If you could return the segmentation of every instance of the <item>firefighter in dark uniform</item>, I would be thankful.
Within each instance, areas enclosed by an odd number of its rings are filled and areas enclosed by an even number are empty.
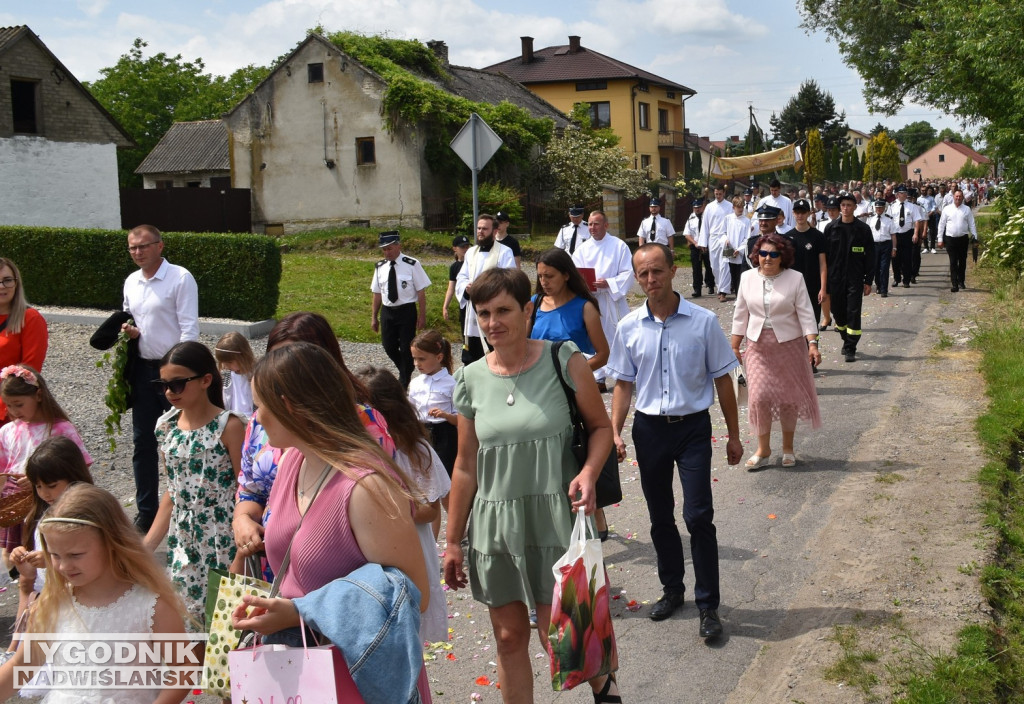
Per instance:
[[[829,223],[825,230],[828,250],[828,293],[831,298],[831,315],[844,341],[842,350],[846,362],[855,362],[857,345],[862,335],[861,324],[862,298],[870,294],[875,260],[874,241],[870,228],[854,215],[856,200],[852,194],[843,194],[839,199],[841,217]]]
[[[371,288],[373,295],[371,327],[375,333],[379,330],[385,352],[398,369],[399,379],[403,387],[407,387],[414,368],[411,353],[411,342],[417,331],[425,327],[426,317],[425,289],[431,282],[418,260],[401,254],[399,231],[388,231],[379,234],[379,242],[384,258],[376,263]]]

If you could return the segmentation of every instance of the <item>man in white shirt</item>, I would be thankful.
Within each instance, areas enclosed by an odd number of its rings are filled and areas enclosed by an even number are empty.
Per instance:
[[[792,214],[792,202],[790,198],[781,194],[781,184],[778,179],[774,179],[769,183],[770,195],[761,199],[758,205],[767,205],[781,209],[784,220],[781,229],[787,231],[795,226],[795,221]]]
[[[414,368],[412,356],[411,343],[417,332],[425,327],[426,317],[426,300],[425,289],[432,283],[417,259],[402,254],[399,231],[379,232],[379,246],[384,257],[376,263],[371,285],[372,299],[371,329],[375,332],[380,332],[384,351],[395,365],[399,373],[399,382],[407,388]]]
[[[674,237],[675,231],[671,221],[659,214],[660,208],[660,201],[656,198],[651,198],[649,205],[650,215],[642,221],[637,233],[640,247],[647,242],[656,242],[668,246],[670,250],[674,252]]]
[[[136,490],[136,527],[144,534],[148,532],[160,506],[158,452],[155,430],[158,418],[171,407],[164,396],[155,391],[152,382],[159,378],[159,361],[178,342],[198,340],[199,334],[197,284],[191,273],[182,267],[171,264],[162,257],[164,245],[160,231],[151,225],[139,225],[127,233],[128,251],[139,270],[128,276],[123,287],[123,310],[131,314],[134,324],[125,323],[122,328],[131,338],[138,340],[139,358],[135,360],[130,379],[134,452],[132,460]]]
[[[581,243],[590,237],[587,223],[583,221],[585,210],[583,206],[577,204],[568,209],[570,222],[562,227],[557,234],[553,246],[564,250],[571,255]]]
[[[895,188],[896,200],[890,204],[887,212],[894,221],[894,237],[896,241],[897,254],[892,258],[892,267],[895,287],[902,283],[904,288],[909,288],[912,283],[917,283],[913,273],[912,249],[917,240],[918,221],[923,221],[923,216],[918,206],[912,202],[908,201],[908,190],[905,185],[901,184]]]
[[[594,269],[594,295],[598,302],[602,326],[607,340],[612,340],[619,320],[630,311],[625,297],[634,283],[630,251],[624,241],[607,233],[607,218],[602,211],[592,211],[587,219],[591,237],[576,249],[573,260],[577,267]],[[605,391],[606,366],[594,371],[595,378],[601,389]]]
[[[889,272],[891,258],[897,254],[897,244],[893,237],[893,222],[891,216],[886,212],[887,204],[884,199],[879,199],[874,202],[875,214],[867,219],[867,223],[871,230],[875,245],[875,270],[877,290],[882,298],[886,298],[888,294]]]
[[[946,249],[950,264],[951,292],[957,292],[961,288],[966,288],[965,278],[968,246],[970,240],[977,241],[978,237],[972,209],[964,203],[964,193],[958,190],[953,192],[953,203],[943,208],[939,222],[937,240],[938,247]]]
[[[455,292],[457,299],[469,301],[472,283],[484,270],[492,268],[516,268],[514,256],[511,249],[495,240],[496,225],[494,216],[487,214],[479,214],[476,231],[477,244],[468,250],[462,266],[457,276]],[[483,357],[485,353],[479,325],[472,303],[467,303],[464,330],[464,344],[461,357],[464,365]]]
[[[725,200],[725,188],[721,184],[714,187],[714,200],[705,207],[698,244],[709,256],[717,287],[720,301],[725,301],[727,294],[732,293],[732,285],[731,276],[727,261],[723,262],[723,248],[728,229],[727,218],[732,212],[731,202]]]

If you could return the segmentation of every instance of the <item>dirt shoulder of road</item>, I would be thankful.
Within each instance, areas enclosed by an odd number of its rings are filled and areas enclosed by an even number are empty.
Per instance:
[[[949,652],[955,645],[957,632],[966,625],[987,620],[990,612],[981,594],[978,576],[992,541],[982,525],[981,490],[976,477],[984,461],[973,423],[986,407],[985,384],[977,370],[979,354],[968,346],[973,332],[975,306],[988,294],[978,291],[946,292],[936,301],[935,324],[919,337],[908,358],[919,359],[878,404],[878,423],[864,434],[849,460],[874,464],[877,471],[852,474],[834,493],[829,521],[820,535],[814,559],[819,567],[788,606],[789,615],[748,669],[727,702],[843,702],[888,701],[894,689],[892,670],[904,671],[908,663],[921,663],[925,653]],[[864,675],[863,687],[837,682],[828,670],[843,662]],[[849,637],[843,646],[836,639],[837,625]]]

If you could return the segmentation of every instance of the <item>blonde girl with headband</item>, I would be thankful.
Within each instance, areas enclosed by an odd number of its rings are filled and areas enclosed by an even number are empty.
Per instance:
[[[238,332],[229,332],[222,336],[215,346],[214,355],[223,379],[223,398],[226,410],[237,412],[250,418],[254,411],[251,388],[251,380],[255,362],[254,354],[246,338]]]
[[[185,633],[185,609],[171,582],[124,512],[117,499],[108,492],[92,485],[80,483],[70,486],[53,504],[39,525],[46,568],[55,578],[47,579],[40,596],[30,610],[28,633],[61,633],[67,643],[75,640],[75,634],[103,633],[146,634],[155,633],[168,634]],[[45,694],[44,704],[62,704],[66,702],[100,702],[177,704],[189,693],[189,689],[155,691],[150,689],[90,690],[45,690],[41,681],[22,688],[22,694],[34,696]],[[26,667],[27,658],[23,641],[13,658],[0,668],[0,700],[5,701],[15,692],[14,667]],[[32,646],[31,664],[44,662],[42,650],[36,641]],[[74,665],[62,661],[63,648],[57,648],[52,659],[57,667]]]
[[[94,462],[85,447],[79,434],[65,412],[50,392],[44,379],[34,368],[22,364],[0,368],[0,397],[6,405],[11,422],[0,428],[0,474],[6,474],[6,480],[0,496],[9,496],[20,491],[31,490],[31,483],[25,476],[24,466],[32,453],[45,438],[57,435],[69,438],[79,447],[88,466]],[[0,528],[0,545],[5,566],[9,570],[12,566],[8,553],[23,543],[21,523],[8,528]]]

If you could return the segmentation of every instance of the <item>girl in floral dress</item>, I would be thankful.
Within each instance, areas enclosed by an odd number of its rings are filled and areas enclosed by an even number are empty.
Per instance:
[[[155,551],[164,537],[168,538],[168,565],[171,576],[180,589],[188,611],[199,623],[203,623],[208,571],[212,568],[227,569],[234,558],[235,547],[231,526],[231,517],[244,432],[244,419],[239,414],[223,409],[222,382],[214,357],[203,344],[189,341],[176,344],[161,360],[160,379],[152,383],[165,395],[173,408],[157,421],[156,436],[167,473],[167,490],[162,497],[158,513],[145,540],[146,545]]]

